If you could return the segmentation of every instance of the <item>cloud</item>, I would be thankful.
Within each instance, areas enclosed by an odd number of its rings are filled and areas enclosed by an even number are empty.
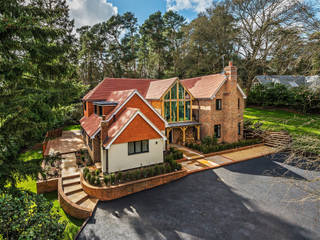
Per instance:
[[[175,11],[184,10],[190,9],[198,13],[202,12],[204,11],[212,5],[213,0],[166,0],[167,2],[167,10],[171,10]]]
[[[68,4],[70,8],[70,12],[71,18],[75,20],[75,27],[78,28],[85,25],[89,25],[91,26],[97,23],[102,22],[107,20],[112,16],[117,14],[118,13],[118,9],[106,0],[67,0]]]

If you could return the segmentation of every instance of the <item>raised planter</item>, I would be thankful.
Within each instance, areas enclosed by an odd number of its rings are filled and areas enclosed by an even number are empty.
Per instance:
[[[76,218],[81,219],[85,219],[91,216],[92,212],[92,210],[88,208],[86,208],[76,204],[70,200],[68,198],[63,191],[62,183],[62,179],[60,178],[59,177],[58,184],[58,198],[60,205],[63,209],[66,212],[70,215]]]
[[[243,150],[250,149],[256,147],[263,146],[266,144],[262,143],[258,143],[260,144],[257,144],[241,147],[231,149],[215,152],[210,153],[206,154],[201,153],[204,157],[200,157],[200,156],[196,158],[190,159],[193,160],[197,160],[206,157],[209,157],[223,154],[230,153]],[[186,158],[182,158],[182,159],[175,160],[178,162],[182,162],[187,160]],[[191,150],[193,150],[192,148]]]
[[[173,172],[152,177],[137,180],[122,184],[112,186],[108,186],[101,187],[93,186],[87,183],[83,176],[82,172],[80,172],[80,179],[81,185],[84,191],[89,195],[103,201],[107,201],[120,198],[128,195],[148,189],[156,187],[181,178],[187,175],[187,170],[181,170],[179,171]]]
[[[45,180],[39,180],[36,182],[37,194],[45,193],[55,191],[58,189],[58,179],[60,178],[51,178],[53,179]]]

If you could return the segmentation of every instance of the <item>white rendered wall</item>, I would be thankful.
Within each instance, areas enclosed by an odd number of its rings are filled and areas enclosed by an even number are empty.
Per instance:
[[[128,155],[128,143],[115,144],[111,145],[110,149],[108,151],[108,172],[110,173],[139,167],[146,166],[163,162],[163,153],[165,145],[165,141],[161,138],[157,139],[149,139],[149,152],[136,154]],[[105,155],[102,155],[102,164],[104,168],[105,164]],[[104,149],[104,154],[107,152]]]

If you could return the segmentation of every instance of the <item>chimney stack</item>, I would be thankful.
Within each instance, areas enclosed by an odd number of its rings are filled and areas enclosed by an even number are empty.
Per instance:
[[[108,132],[109,126],[110,125],[109,121],[106,120],[106,115],[102,115],[102,119],[100,124],[101,132],[101,143],[102,145],[108,136]]]
[[[233,65],[232,61],[229,61],[229,65],[228,66],[224,68],[225,74],[227,76],[228,80],[234,81],[237,82],[237,68],[234,66]]]

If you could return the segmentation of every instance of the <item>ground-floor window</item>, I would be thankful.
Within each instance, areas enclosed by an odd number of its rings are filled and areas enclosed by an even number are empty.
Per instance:
[[[241,123],[239,121],[238,126],[238,135],[241,135]]]
[[[220,138],[221,136],[221,124],[216,124],[218,125],[214,125],[214,137],[216,138]]]
[[[149,140],[141,140],[143,141],[128,142],[128,153],[129,155],[134,154],[149,152]]]

